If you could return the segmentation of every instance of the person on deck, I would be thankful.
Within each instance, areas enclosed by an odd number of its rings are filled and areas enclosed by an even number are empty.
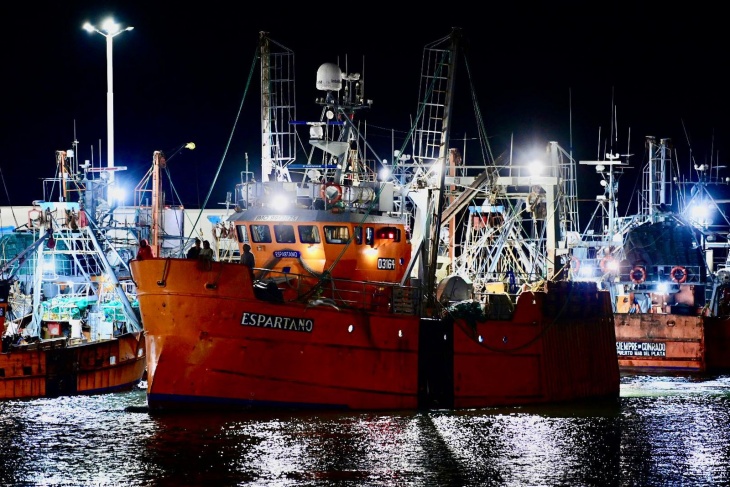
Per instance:
[[[146,239],[140,240],[140,246],[136,258],[137,260],[141,260],[150,259],[154,258],[153,252]]]
[[[244,244],[242,248],[243,248],[243,252],[241,256],[240,262],[248,267],[252,283],[254,280],[255,255],[251,252],[251,248],[249,244]]]
[[[215,260],[212,248],[210,247],[210,243],[208,240],[204,240],[203,243],[203,247],[200,251],[199,256],[200,259],[207,261],[211,261]]]
[[[201,241],[200,239],[196,237],[194,242],[194,246],[189,249],[186,255],[188,259],[196,259],[199,257],[201,250]]]

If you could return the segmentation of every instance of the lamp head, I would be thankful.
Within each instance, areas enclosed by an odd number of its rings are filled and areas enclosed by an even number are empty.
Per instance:
[[[131,26],[121,29],[119,24],[117,24],[112,17],[105,19],[101,25],[101,30],[96,27],[88,21],[83,24],[82,28],[88,32],[96,32],[102,35],[107,36],[114,36],[126,31],[130,31],[135,28]]]
[[[120,26],[111,18],[112,17],[105,19],[101,25],[101,29],[110,35],[114,35],[120,31]]]

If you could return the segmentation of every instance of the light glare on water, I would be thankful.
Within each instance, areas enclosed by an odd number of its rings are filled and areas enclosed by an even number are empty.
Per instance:
[[[252,485],[275,486],[323,485],[498,485],[503,486],[583,485],[610,486],[693,485],[730,485],[730,377],[663,377],[623,376],[620,400],[599,403],[448,411],[368,413],[264,413],[151,415],[146,411],[144,390],[100,396],[0,402],[1,473],[2,485]]]

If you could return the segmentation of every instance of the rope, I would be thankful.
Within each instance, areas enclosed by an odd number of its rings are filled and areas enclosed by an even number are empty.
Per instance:
[[[564,313],[571,299],[565,299],[561,308],[555,316],[553,320],[545,325],[542,330],[531,339],[524,343],[508,349],[497,349],[490,346],[485,343],[479,341],[476,331],[476,327],[468,326],[466,320],[462,318],[452,318],[465,333],[480,347],[493,352],[511,354],[519,351],[525,349],[539,340],[553,327],[557,324],[558,320]],[[444,308],[447,315],[451,316],[447,308]],[[574,292],[574,288],[571,288],[570,295]]]
[[[207,282],[204,286],[208,289],[216,289],[221,276],[223,271],[223,264],[219,262],[215,262],[218,268],[218,271],[216,276],[212,282]],[[210,269],[212,272],[214,262],[209,261],[205,264],[210,265]]]
[[[195,228],[202,217],[203,209],[205,209],[213,191],[216,182],[220,174],[227,154],[230,148],[234,134],[242,113],[244,103],[250,87],[260,55],[260,42],[256,48],[249,72],[248,78],[235,120],[232,128],[224,151],[214,177],[197,218],[196,219],[192,227],[193,229],[189,235],[188,240],[192,238]]]
[[[164,265],[161,279],[157,281],[157,285],[161,287],[165,287],[166,285],[166,278],[168,274],[170,262],[171,258],[169,257],[165,259],[165,263]]]

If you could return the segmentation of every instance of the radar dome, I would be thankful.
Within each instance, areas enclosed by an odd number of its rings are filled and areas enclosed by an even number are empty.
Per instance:
[[[340,68],[335,63],[325,63],[320,66],[317,72],[317,89],[323,91],[339,91],[342,86],[342,74]]]

